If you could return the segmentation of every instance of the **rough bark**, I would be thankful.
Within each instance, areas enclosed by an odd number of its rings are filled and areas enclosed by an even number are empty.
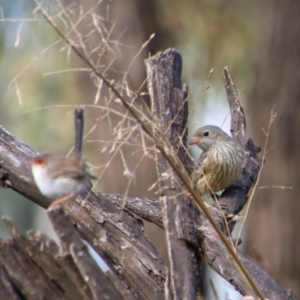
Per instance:
[[[234,219],[242,210],[247,202],[248,198],[247,195],[257,178],[262,162],[261,158],[257,156],[261,149],[260,147],[256,147],[251,139],[246,140],[246,121],[243,109],[241,106],[238,94],[233,81],[230,75],[228,68],[226,67],[223,73],[223,78],[231,114],[231,130],[233,138],[237,140],[245,149],[244,166],[243,170],[236,181],[227,189],[226,189],[218,199],[218,205],[215,207],[222,207],[222,213],[216,212],[215,217],[219,222],[220,226],[222,226],[223,213],[226,218],[230,232],[232,231],[236,223]]]
[[[164,299],[163,287],[166,276],[166,267],[153,246],[144,235],[143,225],[141,221],[128,212],[124,211],[109,201],[109,198],[104,197],[94,192],[90,192],[87,199],[83,197],[79,197],[74,201],[68,201],[64,204],[64,208],[70,219],[77,225],[77,229],[81,237],[87,241],[125,283],[132,292],[142,299]],[[31,159],[36,155],[34,151],[18,139],[1,127],[0,130],[0,178],[3,185],[12,189],[25,196],[32,201],[43,207],[49,207],[50,201],[41,195],[35,187],[29,167],[25,162]]]
[[[8,218],[3,219],[11,235],[9,239],[0,243],[1,270],[0,299],[100,299],[134,299],[133,295],[123,286],[118,286],[104,273],[90,256],[86,247],[81,240],[75,230],[72,224],[60,208],[57,207],[48,213],[54,225],[55,230],[59,237],[62,244],[61,249],[51,240],[44,235],[34,232],[28,232],[29,240],[23,237],[17,230]]]
[[[201,233],[203,236],[201,247],[203,251],[205,259],[212,269],[216,271],[219,275],[223,277],[243,295],[249,295],[251,292],[245,282],[243,277],[237,269],[228,252],[222,243],[218,242],[218,237],[209,225],[201,228]],[[292,299],[287,292],[282,289],[275,280],[270,277],[269,275],[256,265],[244,257],[240,254],[237,254],[239,258],[264,296],[269,299],[274,300],[287,300]]]
[[[161,153],[158,150],[156,154],[157,166],[157,172],[159,180],[159,195],[162,211],[164,227],[166,232],[167,247],[169,262],[169,267],[168,280],[166,288],[166,294],[171,294],[165,299],[196,299],[200,288],[201,262],[198,248],[187,243],[189,237],[194,245],[198,245],[198,237],[196,229],[199,218],[196,213],[197,209],[193,202],[183,192],[178,176],[167,162]],[[148,79],[148,88],[151,100],[154,120],[171,144],[181,161],[186,165],[186,152],[183,147],[186,146],[187,132],[187,88],[182,89],[181,84],[181,80],[182,60],[180,54],[176,50],[170,49],[146,60]]]

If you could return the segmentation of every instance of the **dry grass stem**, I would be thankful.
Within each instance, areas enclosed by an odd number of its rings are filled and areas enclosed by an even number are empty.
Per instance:
[[[263,167],[263,165],[262,165],[258,173],[257,179],[250,194],[249,199],[246,205],[246,209],[245,214],[243,221],[241,224],[237,237],[237,239],[238,241],[241,236],[241,234],[246,220],[249,212],[250,206],[259,183],[260,177]],[[263,147],[263,151],[262,160],[264,163],[266,156],[267,152],[267,148],[270,135],[271,129],[272,124],[276,117],[276,113],[274,112],[275,106],[274,106],[271,111],[270,119],[269,122],[268,127],[266,131],[263,128],[263,132],[264,132],[266,137],[265,142]],[[237,247],[237,243],[235,246]]]

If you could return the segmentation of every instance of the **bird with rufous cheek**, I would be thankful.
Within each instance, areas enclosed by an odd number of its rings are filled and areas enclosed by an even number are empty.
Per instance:
[[[43,154],[28,162],[31,167],[34,180],[41,193],[47,198],[55,200],[51,205],[57,204],[82,193],[88,189],[91,185],[91,179],[95,179],[95,177],[89,173],[86,165],[83,161],[76,158],[67,158],[58,156],[51,154]]]
[[[192,180],[194,187],[199,193],[201,195],[215,193],[230,186],[235,181],[242,170],[244,155],[244,151],[241,146],[220,128],[212,125],[208,125],[200,128],[195,132],[192,138],[189,142],[189,145],[196,145],[204,151],[201,154],[192,174]]]

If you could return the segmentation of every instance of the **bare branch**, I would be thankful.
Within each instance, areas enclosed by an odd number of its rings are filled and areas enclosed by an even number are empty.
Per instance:
[[[133,299],[133,295],[127,292],[124,285],[120,291],[118,290],[101,270],[94,260],[90,256],[86,247],[81,240],[74,229],[73,225],[64,213],[61,207],[55,207],[48,211],[48,214],[56,232],[61,240],[63,251],[63,255],[68,261],[71,253],[73,261],[73,267],[76,267],[81,273],[77,275],[81,277],[83,282],[77,287],[84,290],[86,285],[89,288],[93,299],[126,299],[122,296],[126,294],[127,299]],[[72,269],[68,274],[70,278],[74,277],[74,273]],[[117,288],[121,288],[120,284]]]
[[[237,270],[227,250],[222,243],[218,242],[219,238],[208,223],[208,227],[200,229],[203,237],[201,247],[204,251],[204,256],[209,265],[221,276],[229,282],[240,292],[244,295],[251,293],[242,276]],[[268,298],[274,300],[290,300],[288,293],[283,290],[266,272],[245,258],[241,254],[237,254],[239,258],[247,270],[262,293]]]
[[[159,182],[159,196],[162,208],[163,221],[166,232],[169,261],[170,266],[169,271],[168,282],[169,286],[166,286],[166,299],[195,299],[200,287],[199,275],[201,275],[200,269],[201,265],[200,256],[197,248],[187,244],[186,240],[190,239],[194,244],[198,244],[198,236],[195,231],[197,218],[195,212],[198,211],[193,202],[181,193],[182,187],[178,176],[167,162],[161,152],[157,151],[157,168],[158,178],[162,178]],[[186,141],[187,132],[185,131],[188,114],[187,111],[186,92],[181,89],[181,73],[182,63],[180,54],[175,49],[170,49],[146,60],[146,64],[148,77],[148,88],[152,103],[152,108],[155,121],[164,132],[183,163],[185,163],[185,153],[179,140],[182,135]],[[188,236],[184,236],[186,232],[189,232]]]
[[[256,147],[251,139],[246,140],[246,121],[243,109],[240,104],[240,100],[233,81],[227,67],[224,70],[224,80],[225,88],[227,93],[231,116],[231,130],[234,137],[242,144],[245,149],[244,167],[243,171],[233,185],[224,191],[224,193],[218,199],[218,204],[222,209],[223,213],[227,219],[230,231],[232,231],[236,223],[233,219],[243,208],[247,202],[247,195],[250,189],[256,180],[263,160],[257,156],[261,149],[260,147]],[[223,217],[215,215],[216,219],[218,219],[221,225]]]
[[[130,213],[122,210],[107,199],[99,194],[92,192],[87,195],[88,199],[79,196],[75,201],[69,201],[63,206],[70,219],[77,225],[77,229],[81,237],[86,240],[116,273],[121,281],[122,279],[132,292],[138,294],[141,299],[164,299],[163,286],[166,276],[166,267],[162,260],[158,255],[151,243],[145,237],[142,223]],[[31,173],[25,162],[36,156],[35,152],[25,144],[10,133],[0,126],[0,180],[2,185],[10,188],[25,196],[32,201],[43,207],[49,207],[50,201],[42,196],[37,190],[34,184]]]
[[[231,77],[227,66],[224,68],[223,77],[224,83],[230,108],[231,116],[231,130],[233,137],[242,145],[246,144],[245,143],[246,129],[246,120],[244,114],[243,108],[241,107],[239,97],[234,83]]]
[[[24,299],[89,299],[93,300],[102,299],[104,295],[106,299],[134,299],[132,294],[128,293],[124,287],[117,286],[101,270],[94,260],[90,256],[85,246],[78,236],[72,224],[66,217],[59,207],[50,212],[50,217],[54,222],[56,230],[63,244],[63,250],[59,249],[56,244],[45,236],[38,233],[29,232],[29,240],[23,237],[17,230],[9,219],[5,216],[3,219],[11,234],[11,238],[4,242],[0,242],[0,250],[2,275],[6,274],[6,288],[0,290],[1,299],[20,299],[17,297],[4,297],[5,292],[12,294],[22,295]]]
[[[113,194],[100,194],[105,197],[116,205],[121,206],[125,209],[129,211],[143,219],[147,221],[155,224],[164,229],[161,210],[161,206],[159,201],[145,198],[138,198],[124,197],[123,195]]]

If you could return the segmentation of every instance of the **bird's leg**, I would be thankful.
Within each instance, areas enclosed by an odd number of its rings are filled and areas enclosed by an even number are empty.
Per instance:
[[[71,193],[63,197],[57,199],[50,204],[49,208],[52,207],[56,206],[56,205],[60,204],[65,201],[75,196],[75,193],[73,193],[75,192]]]

